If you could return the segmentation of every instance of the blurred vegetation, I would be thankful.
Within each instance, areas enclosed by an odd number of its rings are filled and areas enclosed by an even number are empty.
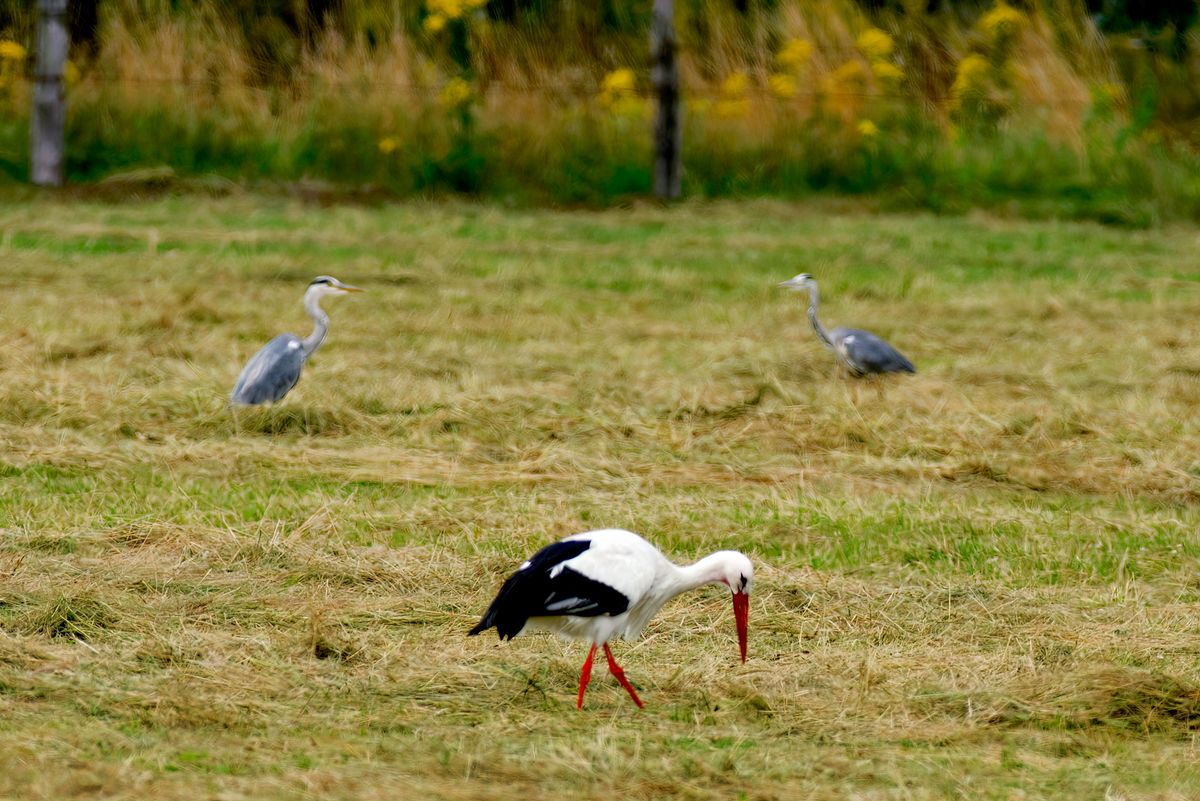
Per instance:
[[[541,0],[233,0],[104,0],[71,4],[72,62],[69,68],[69,178],[87,182],[136,168],[156,167],[178,176],[213,174],[243,181],[326,182],[394,194],[465,191],[524,202],[607,203],[647,193],[651,182],[647,3],[628,0],[570,3]],[[1024,213],[1085,217],[1141,225],[1167,218],[1199,218],[1200,92],[1196,3],[1117,0],[952,3],[947,0],[678,0],[685,101],[685,191],[692,196],[803,195],[820,191],[879,194],[886,203],[944,210],[1004,204]],[[32,3],[0,0],[0,174],[19,181],[26,176]]]

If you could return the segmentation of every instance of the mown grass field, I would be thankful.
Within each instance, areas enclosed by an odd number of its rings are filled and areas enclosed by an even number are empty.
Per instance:
[[[245,196],[103,204],[0,200],[4,298],[0,327],[0,798],[880,799],[1188,799],[1200,796],[1196,735],[1200,727],[1200,340],[1200,229],[1179,227],[1133,232],[1090,225],[870,214],[853,207],[739,203],[594,212],[513,211],[468,205],[314,208],[279,199]],[[601,669],[579,714],[573,702],[584,646],[536,636],[505,644],[464,636],[508,572],[535,548],[567,533],[604,526],[631,527],[683,562],[718,548],[743,549],[758,565],[748,664],[738,663],[727,591],[712,587],[670,604],[640,641],[615,648],[649,708],[640,713]],[[274,333],[309,330],[299,300],[308,279],[327,272],[370,292],[331,302],[332,335],[282,406],[231,418],[224,399],[244,360]],[[807,326],[802,302],[773,285],[803,269],[822,279],[825,324],[864,325],[889,339],[918,363],[920,375],[875,386],[840,380]]]

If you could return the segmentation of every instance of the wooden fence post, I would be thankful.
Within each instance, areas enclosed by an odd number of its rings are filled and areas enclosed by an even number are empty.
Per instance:
[[[69,38],[65,20],[68,0],[38,0],[36,71],[33,93],[31,128],[31,180],[37,186],[62,186],[64,179],[64,133],[66,112],[64,74],[69,42]]]
[[[680,112],[679,70],[676,61],[677,42],[674,25],[673,0],[654,0],[651,30],[651,54],[652,58],[651,81],[657,96],[655,139],[654,191],[657,197],[666,200],[677,199],[681,193],[681,160],[682,130]]]

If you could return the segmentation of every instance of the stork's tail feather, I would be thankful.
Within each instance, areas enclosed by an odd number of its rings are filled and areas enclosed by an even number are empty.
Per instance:
[[[490,612],[468,632],[468,636],[476,636],[494,627],[502,641],[513,639],[523,628],[527,619],[523,616],[514,622],[511,615],[507,618],[502,618]]]
[[[507,640],[511,640],[520,632],[521,626],[514,630],[501,630],[500,626],[493,622],[489,622],[485,620],[478,624],[468,632],[468,636],[475,636],[480,634],[491,628],[495,627],[501,641]]]

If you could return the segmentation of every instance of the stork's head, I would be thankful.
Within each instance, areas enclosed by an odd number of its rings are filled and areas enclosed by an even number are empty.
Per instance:
[[[797,292],[807,290],[814,282],[813,277],[807,273],[801,273],[786,281],[781,282],[776,286]]]
[[[362,292],[362,289],[344,283],[330,276],[317,276],[310,284],[305,294],[314,295],[318,298],[331,295],[338,295],[355,292]]]
[[[713,556],[719,557],[720,576],[718,580],[727,585],[731,591],[740,652],[742,661],[746,662],[747,652],[749,596],[753,585],[753,565],[744,554],[734,551],[724,551]]]

